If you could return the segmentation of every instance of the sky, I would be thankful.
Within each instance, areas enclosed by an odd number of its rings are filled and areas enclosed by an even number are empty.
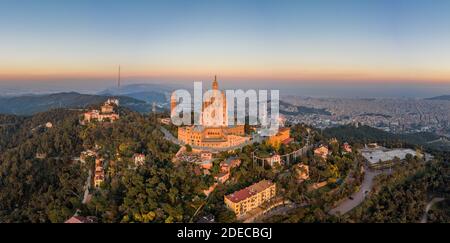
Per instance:
[[[97,88],[114,82],[120,64],[124,82],[146,82],[177,83],[210,80],[216,74],[228,84],[265,85],[292,87],[299,85],[321,87],[350,86],[373,87],[392,86],[441,87],[450,94],[450,4],[448,0],[256,0],[178,0],[143,1],[135,0],[63,0],[0,0],[0,85],[55,85],[59,87],[71,87]]]

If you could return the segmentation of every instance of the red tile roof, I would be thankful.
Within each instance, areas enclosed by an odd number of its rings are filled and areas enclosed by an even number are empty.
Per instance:
[[[284,140],[283,139],[282,144],[287,145],[293,141],[294,141],[294,138],[288,138]]]
[[[235,192],[231,194],[225,196],[227,199],[235,203],[239,202],[248,198],[267,189],[268,188],[273,185],[273,182],[272,182],[268,180],[263,180],[243,189]]]
[[[74,216],[64,222],[67,223],[94,223],[95,221],[93,217]]]

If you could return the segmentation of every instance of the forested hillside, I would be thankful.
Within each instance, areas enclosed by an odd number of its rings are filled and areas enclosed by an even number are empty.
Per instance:
[[[407,134],[395,134],[387,132],[367,126],[362,126],[356,127],[352,125],[342,126],[323,129],[324,136],[331,138],[336,138],[339,140],[346,141],[352,143],[359,143],[364,144],[376,142],[388,146],[400,147],[405,146],[411,147],[418,146],[431,149],[450,151],[450,147],[448,145],[441,143],[428,143],[434,141],[440,138],[439,136],[432,133],[426,132]]]
[[[73,209],[79,206],[82,193],[82,185],[86,177],[83,171],[76,165],[72,164],[72,156],[82,150],[82,141],[79,135],[81,130],[78,124],[78,113],[64,110],[55,110],[27,118],[21,117],[1,116],[1,120],[9,119],[14,125],[0,127],[0,142],[1,146],[0,159],[0,222],[61,222],[73,213]],[[47,159],[36,159],[36,153],[47,153]],[[42,125],[52,121],[53,127],[49,129]]]
[[[41,95],[28,95],[12,97],[0,97],[0,114],[30,115],[41,112],[43,112],[58,108],[83,108],[89,105],[99,104],[107,100],[109,96],[97,95],[81,94],[74,92],[68,92],[66,93],[60,93]],[[139,112],[147,112],[151,110],[151,106],[144,101],[124,96],[118,96],[122,106],[127,107]]]
[[[88,126],[79,125],[80,112],[61,109],[40,113],[30,117],[19,117],[8,115],[1,115],[0,120],[5,125],[0,127],[0,222],[62,222],[74,214],[77,209],[82,209],[84,214],[90,212],[81,202],[83,195],[89,167],[73,160],[86,148],[101,147],[101,154],[110,161],[117,161],[119,156],[126,157],[136,152],[146,153],[150,156],[148,170],[144,170],[145,183],[149,183],[149,177],[153,172],[154,181],[158,182],[164,193],[158,196],[158,203],[164,204],[165,200],[161,197],[167,195],[163,183],[172,183],[168,176],[177,176],[170,168],[170,158],[178,149],[162,138],[162,134],[156,126],[156,120],[125,109],[120,110],[122,119],[114,124],[93,123]],[[111,177],[112,187],[127,177],[128,163],[118,164],[117,177]],[[120,192],[112,191],[126,196],[134,190],[135,183],[131,182],[120,185]],[[140,202],[131,198],[125,202],[121,198],[118,202],[117,209],[124,203],[136,203]],[[140,175],[132,170],[129,180],[134,180]],[[189,177],[182,170],[179,178]],[[100,200],[101,196],[95,196],[93,201]],[[120,219],[127,213],[121,210]],[[130,205],[123,210],[134,210]],[[38,154],[45,155],[44,158],[39,158]],[[50,122],[52,126],[44,126]],[[95,212],[101,215],[97,208]],[[173,206],[179,205],[174,201]]]

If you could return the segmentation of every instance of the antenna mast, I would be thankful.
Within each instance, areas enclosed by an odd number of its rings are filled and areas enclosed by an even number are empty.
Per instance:
[[[118,73],[118,88],[120,88],[121,82],[120,84],[121,80],[121,68],[119,64]]]

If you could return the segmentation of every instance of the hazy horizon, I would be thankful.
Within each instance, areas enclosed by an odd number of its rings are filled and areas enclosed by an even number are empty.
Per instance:
[[[428,1],[424,0],[355,0],[279,1],[253,0],[205,1],[201,0],[183,1],[179,0],[157,1],[109,1],[5,0],[0,2],[0,34],[3,40],[0,49],[0,96],[15,92],[30,93],[73,91],[85,93],[94,93],[116,85],[118,66],[121,66],[123,85],[133,83],[154,83],[190,86],[192,81],[203,81],[207,84],[216,73],[225,88],[247,88],[280,89],[284,94],[293,95],[331,97],[425,97],[450,94],[450,14],[450,2],[443,0]]]
[[[406,84],[386,83],[382,85],[378,84],[360,84],[352,82],[331,83],[323,84],[314,84],[313,82],[291,83],[272,81],[264,81],[257,84],[243,81],[230,81],[222,80],[218,77],[221,89],[279,89],[281,96],[295,95],[305,97],[353,98],[427,98],[442,95],[450,95],[450,84]],[[76,82],[66,82],[44,81],[19,84],[12,82],[0,83],[0,96],[13,96],[27,94],[43,94],[63,92],[77,92],[87,94],[96,94],[104,90],[117,87],[117,80],[92,81],[90,80],[76,80]],[[193,81],[156,81],[134,80],[122,80],[122,87],[135,84],[154,84],[164,86],[175,89],[184,88],[188,89],[193,87]],[[204,89],[210,88],[211,80],[205,80],[203,84]]]

